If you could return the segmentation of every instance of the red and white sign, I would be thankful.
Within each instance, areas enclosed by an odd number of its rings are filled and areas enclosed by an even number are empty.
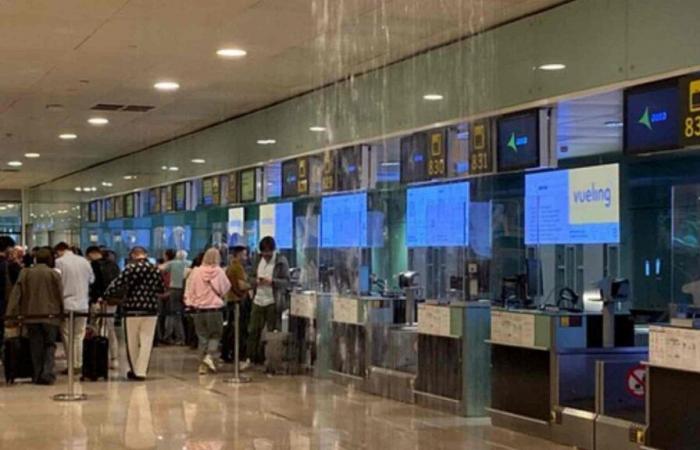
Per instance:
[[[629,370],[627,374],[626,381],[626,388],[629,394],[637,398],[644,398],[646,391],[646,367],[639,365]]]

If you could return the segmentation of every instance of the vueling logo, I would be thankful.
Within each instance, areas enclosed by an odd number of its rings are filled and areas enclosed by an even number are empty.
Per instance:
[[[508,140],[507,147],[509,148],[515,152],[517,152],[519,147],[527,145],[528,141],[528,137],[526,136],[518,136],[513,132],[510,137],[509,142]]]
[[[646,107],[642,116],[638,121],[638,123],[644,126],[649,130],[653,131],[653,123],[663,122],[668,119],[668,115],[666,111],[651,112],[649,107]]]

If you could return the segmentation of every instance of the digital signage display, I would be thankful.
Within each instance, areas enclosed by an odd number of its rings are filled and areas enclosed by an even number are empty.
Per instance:
[[[123,195],[118,197],[114,197],[113,201],[114,217],[115,218],[119,219],[124,217],[124,199]]]
[[[240,200],[242,203],[249,202],[256,202],[256,169],[248,169],[240,172]]]
[[[173,186],[172,185],[168,186],[160,188],[161,194],[161,212],[171,212],[173,209]]]
[[[282,176],[282,197],[293,197],[298,195],[298,161],[294,159],[292,160],[284,161],[281,166]]]
[[[337,177],[336,188],[339,191],[357,190],[362,188],[362,146],[356,146],[352,147],[347,147],[339,150],[337,160],[338,166],[336,170]]]
[[[161,212],[161,194],[159,188],[154,188],[149,191],[149,214],[156,214]]]
[[[469,182],[454,183],[408,188],[406,195],[407,202],[406,237],[406,247],[457,247],[469,245],[469,213],[470,187]]]
[[[293,249],[293,206],[291,202],[285,203],[280,203],[260,205],[259,216],[259,234],[261,238],[268,236],[273,236],[279,249]]]
[[[624,149],[627,154],[636,154],[655,151],[678,149],[680,142],[680,131],[679,127],[680,105],[678,81],[674,80],[636,87],[626,90],[624,104],[625,115],[624,128]]]
[[[208,206],[219,205],[221,202],[221,189],[220,180],[218,176],[211,177],[205,178],[202,181],[202,205]]]
[[[182,211],[186,210],[187,206],[186,183],[177,183],[174,188],[174,207],[176,211]]]
[[[228,242],[229,247],[239,246],[240,245],[244,246],[248,243],[245,240],[245,225],[244,208],[239,207],[229,209],[228,214],[228,222],[227,226]]]
[[[443,177],[447,175],[447,130],[442,130],[432,131],[429,136],[430,145],[430,149],[428,161],[428,175],[430,179]]]
[[[531,110],[499,118],[497,125],[497,143],[498,171],[512,171],[538,167],[540,163],[539,114],[539,110]]]
[[[231,204],[238,202],[238,172],[233,172],[226,175],[228,183],[227,184],[227,203]]]
[[[428,150],[427,133],[415,133],[417,134],[402,138],[400,142],[401,150],[401,169],[400,179],[401,183],[407,183],[423,181],[427,180]]]
[[[94,201],[89,203],[89,222],[93,223],[98,222],[99,203],[98,201]]]
[[[469,161],[469,174],[484,174],[493,172],[493,148],[491,140],[491,123],[488,119],[475,122],[471,128],[470,138]]]
[[[619,165],[614,164],[577,169],[555,171],[526,175],[525,212],[525,241],[526,245],[549,244],[597,244],[620,243]]]
[[[129,218],[135,218],[135,199],[136,193],[131,193],[133,194],[128,194],[124,196],[124,217]]]
[[[368,206],[366,193],[358,193],[323,197],[321,205],[321,248],[348,248],[367,247],[368,241]]]
[[[330,192],[336,190],[336,152],[333,150],[326,150],[323,155],[322,176],[322,192]]]
[[[283,193],[282,172],[282,163],[278,162],[274,162],[266,165],[264,169],[264,175],[266,190],[266,198],[270,199],[282,197]]]

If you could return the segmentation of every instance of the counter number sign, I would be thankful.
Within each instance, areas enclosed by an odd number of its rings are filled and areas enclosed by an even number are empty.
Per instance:
[[[681,86],[680,90],[681,94],[681,138],[683,146],[689,146],[700,145],[700,75],[696,74],[681,79]]]

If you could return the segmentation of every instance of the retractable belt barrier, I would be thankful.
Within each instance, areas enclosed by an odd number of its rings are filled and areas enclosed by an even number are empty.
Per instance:
[[[64,343],[68,365],[68,392],[53,396],[54,401],[68,402],[83,401],[87,399],[87,394],[75,392],[75,363],[73,342],[75,337],[75,317],[93,318],[140,317],[163,315],[156,312],[133,311],[118,313],[95,313],[70,311],[66,314],[28,315],[6,315],[1,319],[5,322],[9,322],[21,328],[25,322],[41,319],[68,320],[68,343]],[[239,348],[240,342],[240,302],[235,302],[234,313],[235,346],[234,369],[234,376],[223,381],[229,384],[242,384],[252,381],[248,378],[240,374]],[[201,314],[213,312],[224,312],[226,308],[218,309],[186,309],[181,313],[166,314],[180,316]]]

